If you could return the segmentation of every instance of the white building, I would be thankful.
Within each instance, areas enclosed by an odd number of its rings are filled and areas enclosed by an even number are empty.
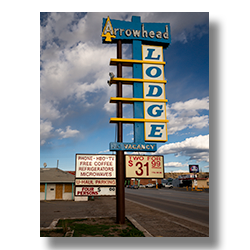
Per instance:
[[[40,200],[73,200],[74,198],[74,188],[75,176],[67,172],[61,170],[57,168],[40,168]]]

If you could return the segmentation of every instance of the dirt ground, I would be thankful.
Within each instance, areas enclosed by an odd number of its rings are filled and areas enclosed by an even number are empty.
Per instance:
[[[125,216],[130,216],[150,234],[154,237],[209,237],[209,227],[204,225],[198,224],[191,221],[176,217],[164,212],[144,206],[126,199],[125,202]],[[115,197],[102,197],[91,201],[84,202],[64,201],[41,201],[40,211],[41,227],[48,227],[51,222],[56,218],[85,217],[116,217],[116,201]]]

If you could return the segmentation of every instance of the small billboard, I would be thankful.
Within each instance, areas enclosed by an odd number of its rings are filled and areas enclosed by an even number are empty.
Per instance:
[[[199,173],[199,165],[189,165],[189,172],[192,173]]]

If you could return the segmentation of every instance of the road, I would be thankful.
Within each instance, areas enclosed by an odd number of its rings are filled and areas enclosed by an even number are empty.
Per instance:
[[[131,189],[125,188],[125,198],[129,199],[133,201],[141,203],[145,205],[159,209],[177,216],[185,218],[209,226],[209,193],[204,192],[200,192],[180,191],[172,189],[168,189],[164,188],[160,189],[151,188],[141,189]]]

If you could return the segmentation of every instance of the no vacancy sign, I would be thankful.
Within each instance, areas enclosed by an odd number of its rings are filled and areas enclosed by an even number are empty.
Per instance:
[[[156,178],[154,179],[160,178],[164,178],[164,163],[163,156],[159,156],[159,155],[155,156],[143,155],[126,155],[125,157],[126,177],[127,178]]]

